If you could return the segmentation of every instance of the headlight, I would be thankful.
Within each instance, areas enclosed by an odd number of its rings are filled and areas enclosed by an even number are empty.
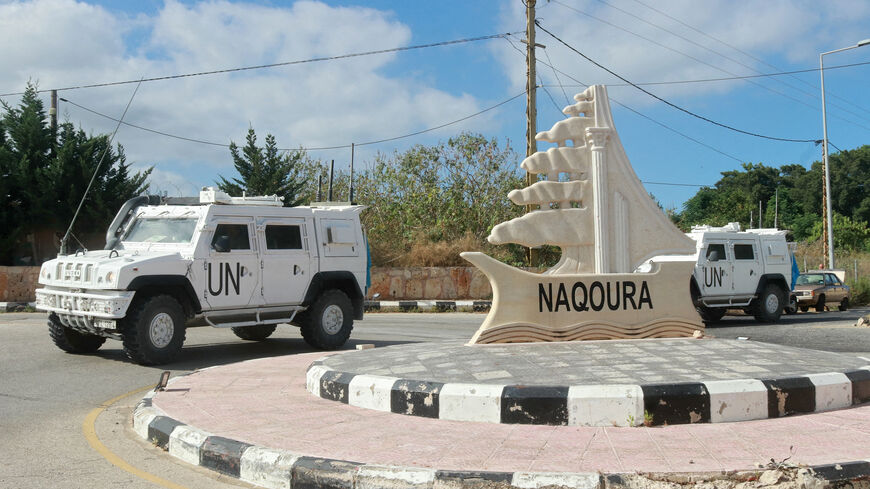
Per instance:
[[[41,274],[42,278],[46,279],[50,279],[51,277],[51,275],[48,268],[43,268],[41,272]]]
[[[113,271],[111,271],[106,274],[106,279],[105,279],[107,283],[112,283],[114,282],[115,274]]]

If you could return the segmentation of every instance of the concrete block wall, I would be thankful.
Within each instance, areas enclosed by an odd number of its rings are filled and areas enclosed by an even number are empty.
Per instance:
[[[370,299],[376,294],[380,294],[379,300],[415,300],[419,299],[432,300],[480,299],[491,299],[492,291],[488,280],[484,274],[474,267],[410,267],[404,268],[382,267],[372,267],[371,272],[372,283],[367,295]]]
[[[492,292],[487,277],[474,267],[414,267],[404,268],[376,267],[371,270],[372,282],[367,298],[373,297],[376,292],[380,294],[379,300],[441,300],[474,299],[483,300],[492,298]],[[35,300],[35,290],[38,286],[39,267],[10,266],[0,268],[0,302],[31,302]]]
[[[31,302],[35,300],[35,289],[38,288],[38,281],[39,267],[19,266],[0,266],[0,302]]]

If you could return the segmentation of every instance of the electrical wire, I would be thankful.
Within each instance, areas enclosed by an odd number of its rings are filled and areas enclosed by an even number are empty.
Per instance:
[[[609,98],[612,102],[649,121],[667,130],[710,150],[740,163],[745,163],[746,161],[701,141],[638,111],[614,98],[610,95]],[[572,80],[585,89],[590,86],[563,71],[558,69],[553,65],[548,64],[540,60],[537,61],[551,68],[555,71]],[[525,56],[507,37],[506,39],[508,42],[524,56]]]
[[[604,24],[639,38],[645,41],[685,57],[711,68],[736,77],[736,74],[725,69],[707,62],[687,53],[671,47],[645,36],[639,34],[608,21],[578,9],[553,0],[554,2],[568,9]],[[817,110],[817,107],[783,92],[751,80],[747,79],[748,82],[758,87],[771,92],[814,110]],[[870,127],[846,118],[832,115],[832,116],[860,127],[870,130]]]
[[[411,133],[393,137],[357,143],[352,143],[356,146],[361,146],[370,145],[402,139],[437,130],[472,118],[478,116],[502,106],[524,95],[526,90],[510,98],[470,115],[436,126]],[[84,106],[65,98],[61,98],[62,101],[96,115],[134,128],[163,136],[185,141],[190,142],[227,148],[231,145],[222,143],[175,135],[170,133],[152,129],[126,122]],[[278,148],[279,151],[315,151],[350,148],[353,144],[347,144],[323,147]]]
[[[636,82],[635,84],[641,86],[668,85],[683,84],[704,83],[724,81],[742,80],[756,78],[773,77],[800,73],[819,72],[821,68],[810,68],[806,69],[768,73],[762,73],[754,75],[747,75],[724,77],[687,80],[678,80],[651,82]],[[826,71],[866,65],[870,65],[870,61],[825,67]],[[632,86],[629,84],[625,83],[623,84],[610,84],[610,86]],[[555,87],[556,85],[547,85]]]
[[[632,0],[639,4],[694,31],[703,36],[728,47],[745,56],[765,65],[777,70],[781,69],[770,63],[736,47],[689,24],[662,11],[640,0]],[[796,77],[792,76],[793,79],[816,90],[820,90],[820,87]],[[831,93],[829,96],[851,104],[867,112],[867,108],[856,106],[853,102]],[[817,68],[815,71],[819,71]]]
[[[330,56],[276,63],[199,72],[163,76],[133,80],[99,83],[50,89],[38,90],[37,93],[47,92],[52,90],[63,91],[80,89],[105,87],[144,82],[158,81],[217,74],[263,69],[302,64],[343,59],[404,51],[466,43],[492,39],[503,38],[508,35],[522,33],[518,31],[514,33],[497,34],[461,39],[409,46]],[[0,97],[21,95],[25,92],[3,93]]]
[[[757,74],[762,72],[749,65],[727,55],[703,45],[691,39],[632,13],[613,4],[605,0],[597,0],[601,3],[630,17],[648,25],[656,28],[702,49],[714,54],[743,67]],[[820,100],[819,91],[810,92],[779,79],[774,79],[778,82],[793,90],[813,99]],[[860,118],[868,120],[865,116],[852,111],[835,103],[831,103],[830,105]],[[571,8],[557,0],[551,0],[555,3],[567,8]],[[858,107],[851,104],[854,107]]]
[[[553,73],[560,88],[565,98],[567,104],[571,105],[571,101],[567,94],[567,93],[561,81],[558,76],[558,74],[554,68]],[[552,68],[553,63],[549,56],[548,51],[545,49],[543,50],[548,62]],[[542,84],[543,86],[543,81]]]
[[[786,142],[797,142],[802,143],[815,141],[815,139],[798,139],[774,137],[743,130],[723,123],[718,122],[690,111],[654,94],[643,88],[635,84],[584,54],[542,26],[540,22],[536,21],[535,23],[538,27],[556,40],[588,61],[607,72],[632,86],[646,94],[676,109],[694,117],[714,125],[736,132],[747,135],[764,139]]]

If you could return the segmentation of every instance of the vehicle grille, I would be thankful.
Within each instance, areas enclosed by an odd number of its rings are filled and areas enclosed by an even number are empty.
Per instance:
[[[92,263],[86,263],[78,261],[59,261],[55,270],[56,283],[71,286],[75,286],[93,284],[96,278],[94,273],[96,266]]]

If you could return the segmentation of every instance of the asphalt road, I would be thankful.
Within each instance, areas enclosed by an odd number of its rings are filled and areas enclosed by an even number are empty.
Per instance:
[[[263,357],[310,352],[296,328],[282,325],[267,342],[255,343],[239,340],[229,331],[210,328],[190,328],[180,361],[162,367],[144,367],[128,362],[118,341],[109,340],[96,355],[84,356],[66,354],[54,347],[48,335],[44,313],[9,313],[0,315],[0,445],[3,455],[0,465],[0,488],[142,488],[165,487],[212,488],[248,487],[240,482],[179,462],[135,436],[130,428],[130,411],[144,393],[135,391],[154,385],[163,369],[179,375],[200,368]],[[870,359],[870,328],[854,328],[856,319],[870,310],[857,309],[844,312],[810,313],[787,316],[777,325],[762,325],[747,317],[728,316],[719,324],[707,329],[707,334],[722,338],[745,336],[753,340],[852,354]],[[483,314],[372,313],[356,325],[349,348],[363,342],[380,345],[470,337],[484,318]],[[129,464],[128,471],[116,466]]]

